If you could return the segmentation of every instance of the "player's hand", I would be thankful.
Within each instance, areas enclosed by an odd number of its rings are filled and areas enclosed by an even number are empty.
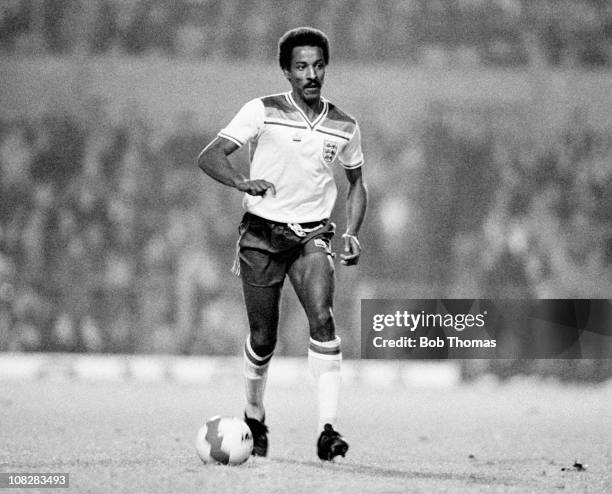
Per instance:
[[[359,241],[356,235],[346,233],[342,235],[344,242],[344,252],[341,256],[341,264],[348,266],[355,265],[358,263],[359,258],[361,251],[361,246]]]
[[[249,180],[247,179],[237,184],[236,188],[240,191],[255,196],[264,196],[269,189],[273,196],[277,194],[274,186],[272,183],[262,179]]]

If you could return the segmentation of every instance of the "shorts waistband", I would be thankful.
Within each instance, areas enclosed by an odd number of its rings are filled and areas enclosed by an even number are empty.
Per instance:
[[[244,216],[244,220],[250,220],[266,222],[275,225],[285,226],[289,226],[289,223],[280,222],[271,220],[246,212]],[[306,229],[313,228],[327,223],[330,219],[326,218],[319,221],[312,222],[298,223],[291,223],[291,225],[298,224],[301,228]]]

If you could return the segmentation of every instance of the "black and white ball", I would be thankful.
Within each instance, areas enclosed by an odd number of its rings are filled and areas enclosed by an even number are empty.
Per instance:
[[[243,463],[250,457],[253,447],[253,440],[251,432],[249,428],[244,421],[234,417],[226,417],[216,416],[209,419],[198,431],[196,441],[196,449],[199,456],[204,463],[217,463],[233,465],[238,465]]]

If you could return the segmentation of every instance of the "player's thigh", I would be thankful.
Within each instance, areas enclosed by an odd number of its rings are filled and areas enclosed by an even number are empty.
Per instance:
[[[252,336],[262,339],[261,344],[265,344],[264,340],[275,339],[278,325],[279,315],[279,304],[282,285],[279,284],[271,286],[255,286],[248,283],[243,279],[242,283],[244,299],[251,332]]]
[[[335,284],[334,267],[331,256],[324,252],[315,252],[302,255],[295,260],[288,271],[289,278],[304,309],[309,320],[325,318],[331,314]]]

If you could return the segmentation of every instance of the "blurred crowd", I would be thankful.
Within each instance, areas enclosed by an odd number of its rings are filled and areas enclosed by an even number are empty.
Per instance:
[[[134,108],[126,113],[125,122],[111,124],[101,108],[83,121],[65,114],[51,114],[30,121],[0,121],[0,350],[30,350],[227,353],[241,347],[246,321],[242,312],[239,286],[229,274],[240,211],[239,197],[200,175],[194,159],[213,131],[192,128],[188,119],[170,135],[158,136]],[[371,205],[362,236],[368,252],[360,271],[361,284],[340,291],[345,300],[356,299],[359,290],[399,284],[403,297],[516,298],[610,297],[612,285],[612,131],[594,130],[578,115],[546,145],[532,136],[520,135],[520,123],[510,113],[502,120],[516,135],[491,127],[482,115],[471,115],[458,107],[433,109],[419,134],[401,141],[369,128],[365,137]],[[429,293],[407,289],[415,279],[423,286],[438,287]],[[358,344],[358,332],[346,341]],[[292,353],[292,341],[286,341],[285,351]]]
[[[242,322],[232,321],[233,308],[216,306],[223,291],[215,253],[228,248],[223,239],[234,232],[236,225],[226,225],[203,212],[223,208],[227,198],[215,187],[201,189],[194,161],[206,137],[187,127],[163,138],[153,135],[144,119],[131,113],[124,124],[113,125],[99,112],[85,122],[63,114],[51,114],[33,121],[1,122],[0,134],[0,349],[42,349],[73,351],[165,351],[187,353],[200,351],[194,326],[214,328],[230,323],[242,328]],[[229,331],[218,339],[206,334],[208,351],[224,351],[233,337]],[[206,318],[216,318],[216,324],[201,319],[201,307],[206,306]]]
[[[334,43],[334,57],[350,60],[400,60],[405,63],[437,63],[515,65],[525,64],[535,46],[552,65],[574,64],[591,67],[608,66],[612,63],[612,8],[607,0],[402,0],[383,2],[364,0],[323,0],[279,2],[275,0],[248,2],[236,0],[115,0],[4,0],[0,6],[0,51],[38,56],[45,53],[77,53],[98,54],[111,52],[135,55],[151,53],[182,57],[202,58],[206,57],[273,58],[276,42],[283,32],[298,25],[315,25],[327,32]]]
[[[384,165],[384,173],[368,172],[368,180],[378,200],[373,206],[380,231],[371,236],[384,260],[372,267],[371,276],[382,275],[386,280],[409,279],[423,280],[435,288],[433,293],[455,298],[533,298],[608,298],[612,288],[612,129],[594,128],[578,110],[551,135],[539,135],[529,108],[499,109],[449,106],[432,108],[420,131],[409,139],[390,141],[377,134],[368,145],[370,163]],[[416,297],[421,287],[417,287],[408,295]]]
[[[203,353],[237,353],[243,344],[246,325],[239,284],[229,276],[241,197],[204,177],[195,165],[196,156],[218,129],[198,127],[191,115],[163,132],[127,102],[121,118],[109,117],[104,101],[91,101],[83,112],[54,110],[37,117],[0,118],[0,350]],[[400,114],[384,128],[369,115],[360,116],[367,163],[366,176],[371,200],[361,236],[366,247],[358,274],[339,270],[342,288],[337,294],[337,314],[350,326],[343,338],[347,357],[359,355],[359,298],[414,298],[610,298],[612,278],[612,128],[594,126],[580,109],[547,127],[545,104],[496,108],[494,103],[432,103],[413,121],[405,122]],[[541,0],[409,0],[392,2],[340,1],[287,2],[281,9],[274,0],[251,2],[207,0],[95,0],[10,0],[0,3],[0,53],[23,56],[115,53],[127,57],[150,53],[176,58],[231,57],[272,58],[278,35],[297,24],[315,24],[343,43],[334,43],[334,56],[348,60],[428,62],[519,64],[538,56],[528,52],[536,46],[551,65],[606,66],[611,62],[612,10],[604,0]],[[302,354],[306,331],[280,334],[279,353]],[[297,307],[284,300],[282,325],[295,328],[307,324]],[[344,213],[340,201],[334,219],[341,229]],[[339,198],[344,196],[345,180],[341,179]]]

